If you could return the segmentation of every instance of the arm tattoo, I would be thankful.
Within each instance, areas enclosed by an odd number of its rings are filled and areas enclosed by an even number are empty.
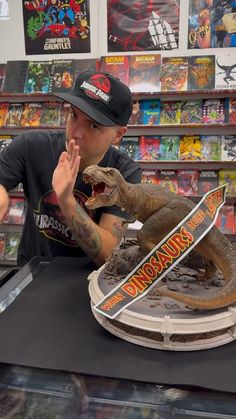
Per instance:
[[[116,237],[118,242],[120,242],[125,233],[126,228],[123,226],[121,221],[120,220],[118,221],[113,223],[112,234],[115,238]]]
[[[73,227],[72,232],[76,240],[80,246],[90,257],[95,258],[98,254],[102,246],[100,234],[93,228],[90,217],[87,214],[78,203],[77,208],[77,212],[76,217],[72,216],[72,223]]]

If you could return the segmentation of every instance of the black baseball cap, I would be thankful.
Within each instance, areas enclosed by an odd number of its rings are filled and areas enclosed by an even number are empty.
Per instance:
[[[101,125],[108,126],[112,126],[119,125],[123,126],[127,125],[129,119],[132,111],[132,97],[130,89],[123,83],[119,79],[108,73],[100,72],[86,71],[80,73],[77,78],[72,93],[56,93],[55,95],[79,109]]]

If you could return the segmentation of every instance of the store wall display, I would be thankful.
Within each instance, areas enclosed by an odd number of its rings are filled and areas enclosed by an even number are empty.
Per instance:
[[[217,48],[236,47],[236,35],[235,37],[236,27],[235,21],[236,13],[236,3],[230,0],[226,1],[220,0],[205,0],[203,1],[189,0],[189,16],[188,39],[188,49],[197,48],[201,49],[208,48]]]
[[[131,0],[128,2],[124,0],[118,2],[111,0],[107,0],[107,24],[108,28],[107,39],[109,52],[122,51],[139,51],[162,50],[172,50],[178,48],[179,30],[179,0],[140,0],[142,1]]]
[[[57,54],[70,53],[83,53],[90,52],[90,4],[89,0],[62,2],[57,0],[40,2],[22,0],[24,24],[25,43],[26,55],[43,54],[52,54],[56,52]]]

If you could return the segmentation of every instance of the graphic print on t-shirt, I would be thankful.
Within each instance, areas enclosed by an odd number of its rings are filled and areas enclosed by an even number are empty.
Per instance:
[[[79,246],[72,233],[65,221],[65,219],[58,204],[56,195],[54,191],[49,191],[40,199],[38,209],[34,211],[34,215],[35,223],[38,228],[40,233],[44,235],[49,239],[54,240],[66,246],[75,247]],[[94,219],[94,211],[89,210],[85,207],[85,203],[88,198],[84,193],[78,191],[74,191],[74,196],[79,205],[87,212],[90,218]]]

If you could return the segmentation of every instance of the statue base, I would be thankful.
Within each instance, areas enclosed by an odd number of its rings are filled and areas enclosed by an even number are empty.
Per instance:
[[[93,306],[100,302],[107,294],[117,286],[140,261],[139,247],[135,240],[128,240],[114,251],[110,259],[99,269],[89,274],[89,291],[93,315],[104,328],[116,336],[132,343],[151,348],[164,350],[181,351],[203,350],[223,345],[236,339],[236,304],[222,309],[201,311],[192,309],[172,299],[158,295],[158,286],[165,286],[173,291],[184,292],[190,295],[211,296],[218,291],[225,284],[221,274],[217,272],[215,276],[207,281],[202,279],[204,275],[204,260],[193,251],[183,260],[143,297],[125,309],[114,319],[110,319],[94,310]]]

